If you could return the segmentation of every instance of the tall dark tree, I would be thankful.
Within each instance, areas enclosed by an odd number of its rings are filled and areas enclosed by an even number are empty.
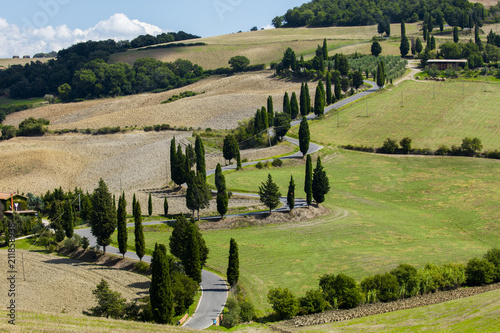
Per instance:
[[[332,90],[331,75],[331,74],[329,71],[326,76],[327,76],[326,83],[326,105],[330,105],[334,102],[334,98]]]
[[[169,207],[168,203],[167,196],[165,196],[164,201],[164,214],[166,218],[168,215]]]
[[[290,115],[288,114],[282,113],[278,113],[275,117],[274,124],[275,122],[275,133],[279,140],[281,141],[291,127],[290,121],[291,123]]]
[[[292,94],[290,105],[290,111],[291,119],[296,119],[296,118],[299,113],[299,106],[296,94],[294,91]]]
[[[290,211],[294,209],[295,203],[295,184],[293,178],[293,176],[291,176],[287,194],[287,203],[289,207]]]
[[[170,144],[170,168],[171,180],[175,182],[176,181],[173,180],[177,178],[176,174],[177,168],[176,156],[177,158],[176,146],[175,137],[173,137]]]
[[[309,206],[310,206],[312,202],[313,196],[312,197],[313,191],[312,187],[313,173],[312,160],[310,155],[307,155],[306,160],[305,181],[304,186],[304,190],[306,194],[306,201],[308,205]]]
[[[342,97],[342,92],[341,87],[340,76],[336,76],[334,78],[334,82],[335,86],[334,88],[335,98],[336,100],[340,100]]]
[[[135,193],[133,194],[132,207],[132,215],[134,216],[136,215],[135,211],[136,207],[136,202],[137,202]]]
[[[261,115],[261,109],[257,109],[257,110],[254,116],[253,126],[254,128],[254,134],[257,135],[261,134],[264,130],[265,129],[262,116]]]
[[[188,227],[190,223],[184,216],[180,215],[176,218],[176,222],[174,223],[173,230],[169,239],[169,245],[170,253],[179,259],[182,260],[185,247],[187,243]]]
[[[422,53],[423,47],[422,43],[420,39],[420,38],[417,37],[416,39],[416,43],[415,50],[418,55],[421,51]]]
[[[196,228],[193,222],[188,225],[187,245],[184,250],[182,261],[186,275],[194,280],[199,283],[201,283],[201,275],[202,265],[200,259],[199,242],[197,236]]]
[[[176,184],[180,186],[186,182],[186,157],[183,153],[181,145],[179,143],[176,153],[175,163],[175,167],[176,171],[175,171],[173,180]]]
[[[224,159],[229,161],[231,164],[231,160],[236,157],[239,151],[239,148],[238,143],[235,138],[232,134],[228,134],[225,138],[223,144],[223,155]]]
[[[269,96],[267,100],[267,105],[268,119],[269,125],[270,127],[274,126],[273,122],[274,118],[274,113],[273,100],[272,96]]]
[[[328,49],[326,37],[323,42],[322,52],[323,58],[326,62],[328,59]]]
[[[112,197],[105,182],[101,178],[98,187],[94,190],[92,198],[92,206],[93,208],[90,221],[92,234],[96,237],[98,246],[103,246],[104,254],[106,251],[106,246],[111,243],[111,237],[116,227],[116,210],[112,202]]]
[[[205,151],[203,143],[203,142],[199,135],[197,135],[196,138],[195,145],[196,161],[196,165],[197,175],[198,175],[204,180],[202,181],[206,181],[206,172]]]
[[[263,182],[259,188],[260,201],[266,205],[269,209],[270,214],[272,213],[272,209],[276,208],[279,205],[280,201],[281,194],[277,185],[273,182],[270,174],[268,174],[268,178],[266,182]]]
[[[480,30],[478,24],[476,24],[474,29],[475,37],[475,44],[480,48],[482,47],[482,43],[480,37]]]
[[[430,39],[430,48],[431,50],[435,50],[436,48],[436,41],[434,36],[431,36]]]
[[[325,201],[325,195],[330,191],[328,176],[327,178],[326,172],[322,166],[320,157],[318,157],[316,166],[313,172],[312,189],[313,198],[317,204],[319,204]]]
[[[284,98],[283,101],[283,113],[285,113],[289,115],[291,114],[290,105],[290,101],[289,97],[288,92],[285,92]]]
[[[215,176],[215,184],[217,191],[218,192],[222,192],[226,190],[226,186],[225,177],[224,177],[220,163],[219,162],[216,168],[214,178]]]
[[[149,194],[148,201],[148,216],[152,216],[153,210],[152,196],[150,192]]]
[[[174,306],[173,296],[172,292],[169,261],[167,257],[167,251],[165,245],[156,243],[151,262],[151,268],[152,272],[150,289],[149,290],[152,315],[155,322],[159,324],[170,324],[172,319]]]
[[[312,112],[312,106],[311,101],[310,92],[307,81],[305,84],[304,92],[305,91],[306,100],[307,112],[306,114],[308,114]]]
[[[408,38],[405,36],[403,36],[401,40],[400,47],[400,52],[402,57],[406,57],[408,55],[410,48],[410,44]]]
[[[300,99],[300,113],[302,116],[306,116],[308,111],[308,108],[306,103],[307,101],[307,99],[305,91],[305,86],[303,82],[301,85],[301,91],[299,99]]]
[[[74,233],[75,216],[74,209],[70,201],[66,199],[64,206],[64,212],[62,217],[64,230],[67,238],[72,238]]]
[[[127,251],[128,234],[127,231],[127,221],[126,204],[125,193],[122,194],[119,199],[117,214],[117,237],[119,248],[119,252],[124,256]]]
[[[406,36],[406,31],[405,22],[406,21],[402,20],[401,25],[401,37]]]
[[[224,192],[218,192],[217,195],[216,199],[217,209],[218,213],[220,214],[222,219],[224,219],[224,215],[227,213],[228,209],[228,196],[227,191],[222,191]]]
[[[191,171],[188,177],[187,185],[188,185],[186,196],[186,205],[188,209],[192,210],[192,215],[194,219],[194,212],[197,211],[198,215],[198,222],[200,219],[200,210],[208,207],[212,196],[207,184],[203,177],[199,174],[195,174],[194,171]]]
[[[371,54],[376,57],[378,57],[382,51],[382,48],[379,42],[378,41],[374,41],[371,46]]]
[[[459,39],[459,32],[458,27],[454,27],[453,30],[453,39],[454,43],[458,43]]]
[[[241,158],[240,151],[238,150],[236,158],[237,162],[237,166],[236,170],[240,170],[242,169]]]
[[[263,106],[261,109],[261,120],[264,129],[268,129],[269,128],[269,124],[268,115],[266,108]]]
[[[424,24],[423,27],[423,34],[422,34],[424,42],[425,41],[427,41],[428,37],[428,28],[426,24]]]
[[[239,279],[239,259],[238,246],[236,241],[232,238],[231,237],[230,244],[227,272],[227,280],[229,285],[231,286],[235,286]]]
[[[185,155],[187,160],[189,164],[188,166],[189,172],[196,163],[196,153],[194,148],[191,143],[186,148],[186,153]]]
[[[325,98],[323,85],[321,80],[320,80],[317,87],[315,95],[315,99],[314,110],[315,115],[319,116],[323,114],[324,114],[325,102]]]
[[[440,11],[439,10],[437,18],[437,22],[439,26],[440,30],[440,32],[443,32],[444,28],[444,17],[442,12]]]
[[[385,84],[385,74],[384,63],[382,60],[380,63],[379,61],[377,72],[377,85],[382,88]]]
[[[142,261],[142,257],[144,257],[145,253],[145,242],[143,230],[142,219],[142,215],[140,203],[136,200],[136,205],[134,209],[134,220],[135,224],[134,224],[135,246],[135,250],[137,255],[140,259],[140,261]]]
[[[285,69],[290,69],[295,70],[296,66],[296,56],[294,52],[291,48],[288,48],[285,52],[282,61],[282,63]]]
[[[355,70],[352,76],[352,86],[357,90],[363,85],[364,81],[363,75],[359,70]]]
[[[228,197],[225,178],[222,172],[222,169],[219,163],[216,168],[215,175],[215,183],[217,190],[217,210],[221,216],[222,219],[227,212],[228,208]]]
[[[310,137],[310,133],[307,118],[303,117],[300,124],[299,131],[299,144],[300,150],[303,154],[305,157],[309,149]]]

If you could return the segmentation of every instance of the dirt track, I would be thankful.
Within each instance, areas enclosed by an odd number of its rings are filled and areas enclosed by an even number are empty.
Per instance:
[[[17,251],[17,261],[16,302],[18,309],[39,312],[81,314],[83,310],[87,310],[96,305],[95,298],[92,291],[103,278],[108,282],[112,290],[120,292],[128,301],[144,297],[148,293],[150,280],[141,275],[104,266],[99,266],[71,259],[51,255],[47,255],[31,252],[24,254],[24,267],[26,282],[23,278],[22,259],[21,253]],[[0,270],[7,273],[7,251],[1,250]],[[7,279],[1,279],[0,284],[1,290],[8,290]],[[7,292],[2,293],[4,300],[3,304],[7,304]]]

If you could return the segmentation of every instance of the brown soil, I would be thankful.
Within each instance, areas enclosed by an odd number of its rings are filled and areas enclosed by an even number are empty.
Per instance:
[[[108,281],[111,289],[121,293],[123,297],[129,301],[144,297],[148,292],[150,281],[147,277],[116,268],[125,265],[131,265],[128,262],[114,259],[115,267],[97,265],[107,260],[104,256],[94,264],[52,255],[23,251],[24,255],[17,251],[16,303],[19,310],[38,312],[78,314],[96,305],[95,297],[91,292],[102,279]],[[5,260],[0,261],[0,269],[7,273],[7,251],[1,250],[0,254]],[[1,279],[0,286],[1,290],[8,290],[8,279]],[[24,258],[24,276],[23,273],[22,258]]]

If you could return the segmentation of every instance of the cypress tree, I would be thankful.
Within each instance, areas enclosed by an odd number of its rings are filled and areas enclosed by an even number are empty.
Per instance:
[[[148,216],[152,216],[153,210],[152,197],[151,193],[149,193],[148,204]]]
[[[416,39],[416,43],[415,50],[418,55],[421,51],[422,53],[423,47],[422,43],[420,39],[420,38],[417,37]]]
[[[264,129],[268,129],[269,128],[269,124],[268,115],[266,108],[263,106],[261,109],[261,114],[263,127]]]
[[[307,114],[308,109],[306,103],[306,99],[307,99],[305,91],[305,86],[303,82],[302,81],[301,87],[301,91],[299,99],[300,99],[300,113],[302,116],[306,116]]]
[[[220,214],[222,219],[224,219],[224,215],[227,213],[228,209],[228,196],[227,191],[222,192],[218,193],[217,192],[216,202],[217,206],[217,210],[219,214]]]
[[[222,172],[222,169],[220,164],[219,162],[216,168],[214,178],[215,176],[215,185],[218,193],[222,192],[226,190],[226,187],[225,178]]]
[[[310,155],[307,155],[306,160],[305,182],[304,186],[304,190],[306,194],[306,201],[309,207],[311,205],[312,201],[312,183],[313,175],[312,160]]]
[[[172,233],[169,239],[169,245],[170,253],[182,261],[185,246],[186,246],[188,239],[188,229],[190,222],[188,222],[184,216],[180,215],[176,217],[176,221],[174,224]]]
[[[427,30],[428,28],[426,24],[424,22],[423,29],[423,40],[426,41],[427,41],[428,37],[428,30]]]
[[[116,203],[116,199],[114,193],[113,195],[113,206],[115,209],[116,211],[117,208]]]
[[[112,201],[112,197],[105,182],[101,178],[99,182],[98,188],[95,189],[92,198],[92,212],[90,221],[92,234],[96,237],[98,246],[103,246],[104,253],[106,253],[106,246],[111,243],[111,236],[115,230],[117,224],[116,219],[116,209],[113,205]]]
[[[167,196],[165,196],[164,201],[164,214],[166,218],[168,215],[169,206],[168,203]]]
[[[238,246],[236,242],[233,238],[231,238],[230,243],[227,272],[227,280],[230,286],[235,286],[239,279],[239,261]]]
[[[272,96],[269,96],[267,100],[267,106],[268,118],[268,122],[270,127],[274,126],[274,112],[273,101]]]
[[[189,223],[188,230],[187,228],[188,233],[187,240],[187,246],[185,247],[183,256],[182,263],[184,267],[186,275],[194,280],[199,283],[201,283],[201,272],[202,268],[200,260],[199,246],[198,239],[196,235],[196,231],[194,223]]]
[[[284,96],[283,103],[283,113],[291,115],[289,114],[291,113],[290,106],[290,101],[289,96],[287,91]]]
[[[309,149],[310,135],[310,133],[307,118],[303,117],[300,124],[299,131],[299,144],[300,150],[303,154],[303,158],[306,155]]]
[[[238,149],[236,158],[237,160],[237,170],[241,170],[242,169],[241,158],[239,149]]]
[[[288,189],[287,198],[287,203],[289,207],[290,211],[294,209],[295,201],[295,184],[293,178],[293,176],[291,176],[291,177]]]
[[[385,84],[385,73],[383,63],[383,61],[381,61],[380,63],[379,61],[377,72],[377,80],[376,82],[378,86],[382,88]]]
[[[324,61],[327,61],[328,59],[328,50],[326,37],[323,42],[322,53]]]
[[[308,114],[312,112],[311,100],[309,86],[308,88],[308,84],[306,81],[305,85],[305,89],[306,99],[307,113],[305,114]]]
[[[224,139],[223,148],[223,155],[224,159],[229,161],[231,164],[231,160],[236,157],[239,150],[239,148],[238,143],[235,138],[232,134],[228,134]]]
[[[196,164],[196,154],[192,144],[188,144],[188,145],[186,149],[186,158],[189,163],[189,164],[187,167],[188,171],[190,171],[192,167]]]
[[[200,210],[205,208],[209,206],[210,200],[212,196],[210,191],[203,177],[199,174],[195,174],[194,171],[191,171],[188,177],[187,183],[188,187],[186,195],[186,205],[188,209],[192,210],[192,215],[194,219],[194,211],[196,210],[198,213],[198,222],[200,219]]]
[[[141,259],[139,260],[142,261],[142,259],[145,254],[145,243],[143,231],[142,218],[142,214],[140,204],[137,200],[136,205],[134,211],[134,218],[135,226],[134,230],[135,238],[135,248],[137,256]]]
[[[257,135],[264,130],[264,125],[262,121],[261,110],[262,109],[257,109],[256,113],[254,117],[254,134]]]
[[[480,38],[480,34],[479,27],[476,23],[474,31],[475,33],[475,44],[481,48],[482,46],[481,40]]]
[[[170,168],[171,180],[174,181],[174,179],[177,179],[176,172],[177,168],[176,157],[177,157],[176,146],[175,137],[173,137],[171,141],[170,148]]]
[[[406,33],[405,22],[406,21],[402,20],[401,25],[401,37],[406,36]]]
[[[186,158],[182,151],[182,147],[179,143],[176,154],[176,160],[175,158],[176,163],[175,167],[176,169],[174,182],[178,185],[180,186],[186,182],[186,167],[185,169],[186,162]]]
[[[430,41],[430,46],[431,50],[437,49],[436,48],[436,44],[435,37],[433,36],[431,36]]]
[[[321,164],[321,160],[318,156],[316,168],[314,169],[313,176],[312,185],[313,197],[315,201],[318,205],[325,201],[325,196],[329,191],[330,187],[329,186],[329,181],[325,171]]]
[[[340,76],[336,75],[338,76],[335,76],[335,86],[334,88],[335,98],[337,101],[342,99],[342,93],[340,80]]]
[[[171,285],[170,268],[166,248],[163,244],[155,244],[155,248],[152,259],[151,266],[152,273],[150,289],[149,288],[150,296],[151,309],[154,321],[159,324],[170,324],[173,314],[174,303]]]
[[[331,73],[329,72],[327,73],[326,86],[326,105],[331,105],[333,102],[332,86],[331,81]]]
[[[318,85],[316,89],[315,98],[314,110],[314,114],[318,116],[324,114],[324,106],[325,108],[324,102],[325,98],[323,94],[323,92],[321,88],[322,84],[322,81],[320,80]]]
[[[198,136],[197,134],[195,143],[196,163],[196,167],[197,173],[204,182],[206,181],[206,172],[205,151],[203,143],[203,142],[199,135]]]
[[[135,193],[133,194],[132,207],[132,214],[135,218],[136,212],[135,213],[136,206],[136,202],[137,202]]]
[[[119,199],[117,215],[117,237],[119,248],[119,252],[124,256],[127,251],[128,234],[127,233],[126,203],[125,194],[123,193]]]
[[[297,116],[299,112],[299,107],[297,97],[295,92],[292,93],[292,94],[290,106],[291,114],[290,112],[291,118],[291,119],[295,119]]]
[[[405,36],[403,36],[401,40],[400,47],[400,52],[402,57],[406,57],[409,52],[410,48],[410,46],[408,38]]]
[[[217,190],[217,196],[216,200],[217,206],[217,210],[221,216],[222,219],[224,216],[227,212],[228,208],[228,196],[227,194],[225,178],[222,172],[220,164],[219,163],[216,168],[215,175],[215,183]]]
[[[458,27],[454,27],[453,30],[453,39],[454,43],[458,43],[459,39],[459,32]]]

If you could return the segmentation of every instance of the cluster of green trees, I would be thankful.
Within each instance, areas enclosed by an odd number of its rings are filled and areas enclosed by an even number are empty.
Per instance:
[[[168,43],[170,42],[187,40],[200,38],[202,37],[183,32],[185,31],[180,31],[176,33],[175,32],[167,33],[162,33],[156,36],[153,36],[149,34],[141,35],[130,41],[130,43],[124,43],[124,46],[127,46],[129,48],[136,48],[158,44]]]
[[[276,28],[283,27],[291,27],[310,26],[315,27],[338,26],[357,26],[381,24],[383,31],[390,35],[390,23],[398,23],[403,21],[414,22],[424,19],[428,13],[433,22],[441,22],[446,21],[449,25],[466,27],[471,22],[476,23],[483,22],[489,14],[482,4],[476,3],[472,4],[468,1],[459,1],[447,0],[443,1],[429,0],[424,3],[416,1],[411,2],[400,0],[395,1],[379,0],[362,1],[358,0],[348,2],[344,0],[313,0],[298,7],[288,10],[285,15],[276,17],[271,21]]]
[[[8,140],[16,136],[43,136],[48,130],[48,125],[50,125],[50,121],[43,118],[36,119],[32,117],[29,117],[21,122],[16,130],[16,126],[8,125],[0,125],[1,136],[0,137],[0,141],[4,140]]]
[[[433,292],[456,289],[462,286],[477,286],[500,282],[500,249],[492,248],[483,257],[470,259],[466,265],[455,263],[445,264],[440,266],[430,263],[421,269],[417,269],[409,264],[401,264],[389,272],[365,277],[360,283],[345,274],[327,274],[322,276],[319,281],[319,289],[309,290],[303,297],[297,298],[287,289],[275,288],[268,291],[268,299],[277,315],[281,319],[289,318],[299,314],[303,315],[322,312],[329,309],[349,309],[365,303],[387,302]]]

